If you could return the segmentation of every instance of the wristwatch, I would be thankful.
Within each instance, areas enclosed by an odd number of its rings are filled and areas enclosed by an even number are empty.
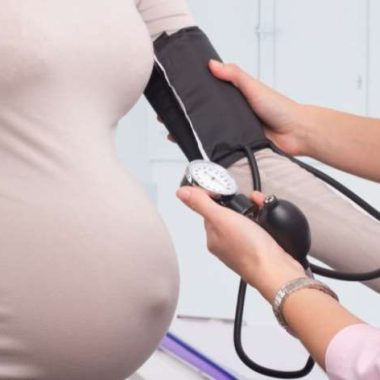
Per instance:
[[[289,333],[294,336],[296,335],[291,331],[288,325],[283,314],[283,306],[286,299],[289,295],[299,290],[304,289],[315,289],[329,295],[338,301],[339,301],[337,294],[333,291],[325,284],[317,280],[311,278],[305,277],[301,277],[303,278],[298,278],[287,283],[277,292],[272,303],[272,308],[275,315],[280,325]]]

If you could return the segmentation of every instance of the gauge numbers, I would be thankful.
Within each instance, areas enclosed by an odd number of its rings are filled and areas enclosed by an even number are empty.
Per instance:
[[[216,196],[229,196],[234,195],[237,191],[237,186],[235,181],[225,168],[212,162],[203,160],[196,160],[191,162],[188,166],[186,175],[190,183],[198,186]]]

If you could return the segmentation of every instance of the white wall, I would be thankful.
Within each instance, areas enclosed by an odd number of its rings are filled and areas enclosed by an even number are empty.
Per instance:
[[[302,102],[323,105],[351,112],[380,117],[380,22],[380,2],[375,0],[241,0],[188,0],[191,8],[199,24],[207,33],[225,60],[235,62],[277,89]],[[177,146],[166,141],[166,130],[156,122],[154,114],[142,99],[132,112],[121,121],[121,127],[118,132],[118,148],[120,157],[131,172],[143,182],[155,201],[172,235],[180,261],[182,281],[178,313],[185,314],[225,317],[232,318],[234,311],[238,278],[207,253],[201,220],[183,207],[174,197],[185,167],[185,161]],[[331,283],[340,294],[345,304],[357,314],[372,323],[380,325],[380,297],[358,284]],[[380,209],[379,185],[350,176],[314,163],[350,187]],[[253,291],[247,300],[246,319],[255,323],[275,323],[269,308]]]

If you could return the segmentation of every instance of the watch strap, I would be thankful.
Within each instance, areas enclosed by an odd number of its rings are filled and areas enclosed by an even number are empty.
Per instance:
[[[291,330],[288,325],[283,314],[283,307],[286,299],[293,293],[299,290],[304,289],[315,289],[329,295],[338,301],[339,299],[336,293],[330,289],[327,285],[317,280],[310,278],[306,277],[302,277],[290,281],[280,288],[276,294],[272,303],[273,312],[277,319],[280,325],[288,332],[292,335],[295,335]]]

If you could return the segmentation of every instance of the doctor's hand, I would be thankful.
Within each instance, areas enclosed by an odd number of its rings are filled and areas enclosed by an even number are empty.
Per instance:
[[[273,141],[277,146],[289,155],[307,155],[307,139],[308,135],[307,130],[307,125],[308,114],[307,107],[300,104],[282,95],[254,78],[234,64],[225,64],[211,59],[209,66],[211,73],[218,79],[230,82],[238,88],[243,94],[254,111],[263,122],[265,127],[265,133],[269,139]]]
[[[305,276],[302,266],[283,250],[266,231],[247,218],[231,210],[219,205],[207,195],[206,191],[193,187],[182,187],[177,191],[177,195],[185,204],[203,217],[207,236],[207,245],[209,250],[230,268],[238,274],[248,283],[259,291],[268,301],[272,301],[277,291],[288,281]],[[263,205],[264,197],[261,193],[255,192],[250,198],[258,205]]]

